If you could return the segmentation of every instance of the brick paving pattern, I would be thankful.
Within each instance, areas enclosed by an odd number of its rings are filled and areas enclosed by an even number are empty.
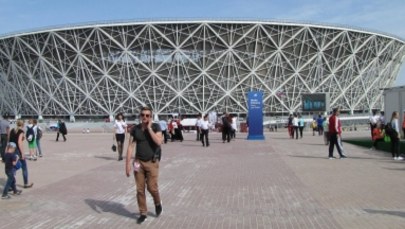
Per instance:
[[[111,134],[97,133],[86,134],[78,133],[69,133],[67,142],[54,142],[55,135],[46,133],[41,143],[45,156],[37,161],[28,161],[30,180],[35,183],[33,189],[23,189],[22,196],[14,196],[9,200],[0,200],[0,228],[191,228],[323,228],[405,228],[405,184],[404,180],[405,162],[392,160],[389,154],[344,144],[349,159],[327,160],[327,148],[320,137],[307,132],[303,139],[289,139],[285,131],[265,133],[266,141],[246,141],[246,134],[237,134],[237,139],[229,143],[222,143],[220,133],[210,133],[210,147],[202,147],[200,142],[195,141],[195,134],[185,133],[185,141],[163,144],[163,157],[160,166],[160,189],[163,202],[163,213],[158,219],[154,215],[153,202],[148,192],[149,220],[140,226],[135,223],[138,213],[134,178],[125,176],[124,161],[117,162],[115,153],[111,152]],[[344,132],[345,137],[358,136],[367,136],[368,132]],[[5,182],[5,176],[3,171],[0,176],[1,191]],[[20,170],[17,175],[17,182],[21,188],[22,178]],[[0,169],[4,171],[3,164]]]

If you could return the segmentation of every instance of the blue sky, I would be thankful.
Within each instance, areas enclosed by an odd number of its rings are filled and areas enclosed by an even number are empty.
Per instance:
[[[79,24],[88,22],[118,20],[161,19],[167,18],[172,19],[200,18],[209,19],[268,19],[304,21],[359,27],[369,30],[391,34],[405,39],[405,0],[399,0],[276,0],[141,0],[44,0],[0,0],[0,34],[12,33],[24,30],[34,30],[49,26],[53,27],[69,24]],[[405,66],[403,66],[395,85],[405,85]]]

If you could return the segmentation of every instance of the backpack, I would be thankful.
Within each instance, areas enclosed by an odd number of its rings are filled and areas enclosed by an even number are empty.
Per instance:
[[[37,139],[41,139],[43,134],[41,129],[39,128],[37,128]]]
[[[317,127],[317,123],[314,119],[311,124],[311,128],[314,129],[318,128]]]
[[[385,125],[385,134],[391,137],[396,137],[396,130],[394,130],[393,126],[392,128],[392,124],[393,123],[389,122]]]
[[[27,127],[26,138],[29,143],[32,143],[35,139],[34,126],[30,127]]]

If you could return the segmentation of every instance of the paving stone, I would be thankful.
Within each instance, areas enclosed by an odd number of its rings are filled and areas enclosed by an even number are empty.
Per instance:
[[[405,162],[392,160],[389,154],[377,151],[372,151],[348,144],[344,146],[349,158],[342,160],[327,160],[328,148],[323,143],[323,139],[307,132],[301,140],[289,139],[285,131],[275,132],[265,132],[265,141],[247,141],[246,134],[238,133],[237,139],[223,144],[219,133],[210,133],[210,147],[202,147],[200,142],[195,141],[195,134],[186,133],[184,142],[171,142],[163,145],[163,155],[160,167],[160,190],[163,202],[163,214],[156,219],[152,199],[148,193],[148,220],[141,226],[135,224],[138,214],[134,177],[125,177],[125,161],[117,161],[117,155],[111,151],[111,134],[101,133],[82,134],[78,133],[68,134],[68,142],[54,141],[55,135],[46,133],[41,141],[45,157],[28,162],[30,181],[35,183],[33,189],[23,189],[22,196],[14,196],[9,200],[0,200],[0,228],[128,228],[132,227],[157,228],[333,228],[405,228],[405,184],[404,180]],[[344,137],[368,136],[368,131],[344,132]],[[20,170],[17,175],[17,182],[21,188],[22,178]],[[0,178],[1,190],[6,178],[3,172]],[[4,172],[4,164],[0,168]]]

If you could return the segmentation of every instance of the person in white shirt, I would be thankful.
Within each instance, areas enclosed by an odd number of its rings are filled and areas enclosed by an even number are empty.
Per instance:
[[[122,113],[118,113],[116,117],[114,123],[114,132],[113,139],[116,140],[118,152],[118,161],[123,160],[122,153],[123,155],[123,145],[125,141],[125,136],[127,132],[127,124]]]
[[[234,139],[236,138],[237,125],[236,120],[237,122],[237,117],[233,116],[235,117],[232,117],[231,130],[231,138]]]
[[[372,110],[372,114],[369,118],[370,124],[371,136],[372,138],[372,134],[375,127],[376,129],[377,122],[379,121],[380,117],[377,113],[377,110]]]
[[[298,132],[299,126],[299,122],[297,114],[294,114],[292,121],[293,128],[292,139],[294,138],[294,132],[296,136],[296,139],[298,139]]]
[[[380,111],[380,115],[378,121],[383,125],[385,125],[386,120],[385,119],[385,112],[384,111]]]
[[[208,139],[209,128],[213,127],[212,126],[208,119],[208,114],[206,114],[201,122],[201,138],[202,146],[205,147],[203,146],[209,147],[209,137]]]

